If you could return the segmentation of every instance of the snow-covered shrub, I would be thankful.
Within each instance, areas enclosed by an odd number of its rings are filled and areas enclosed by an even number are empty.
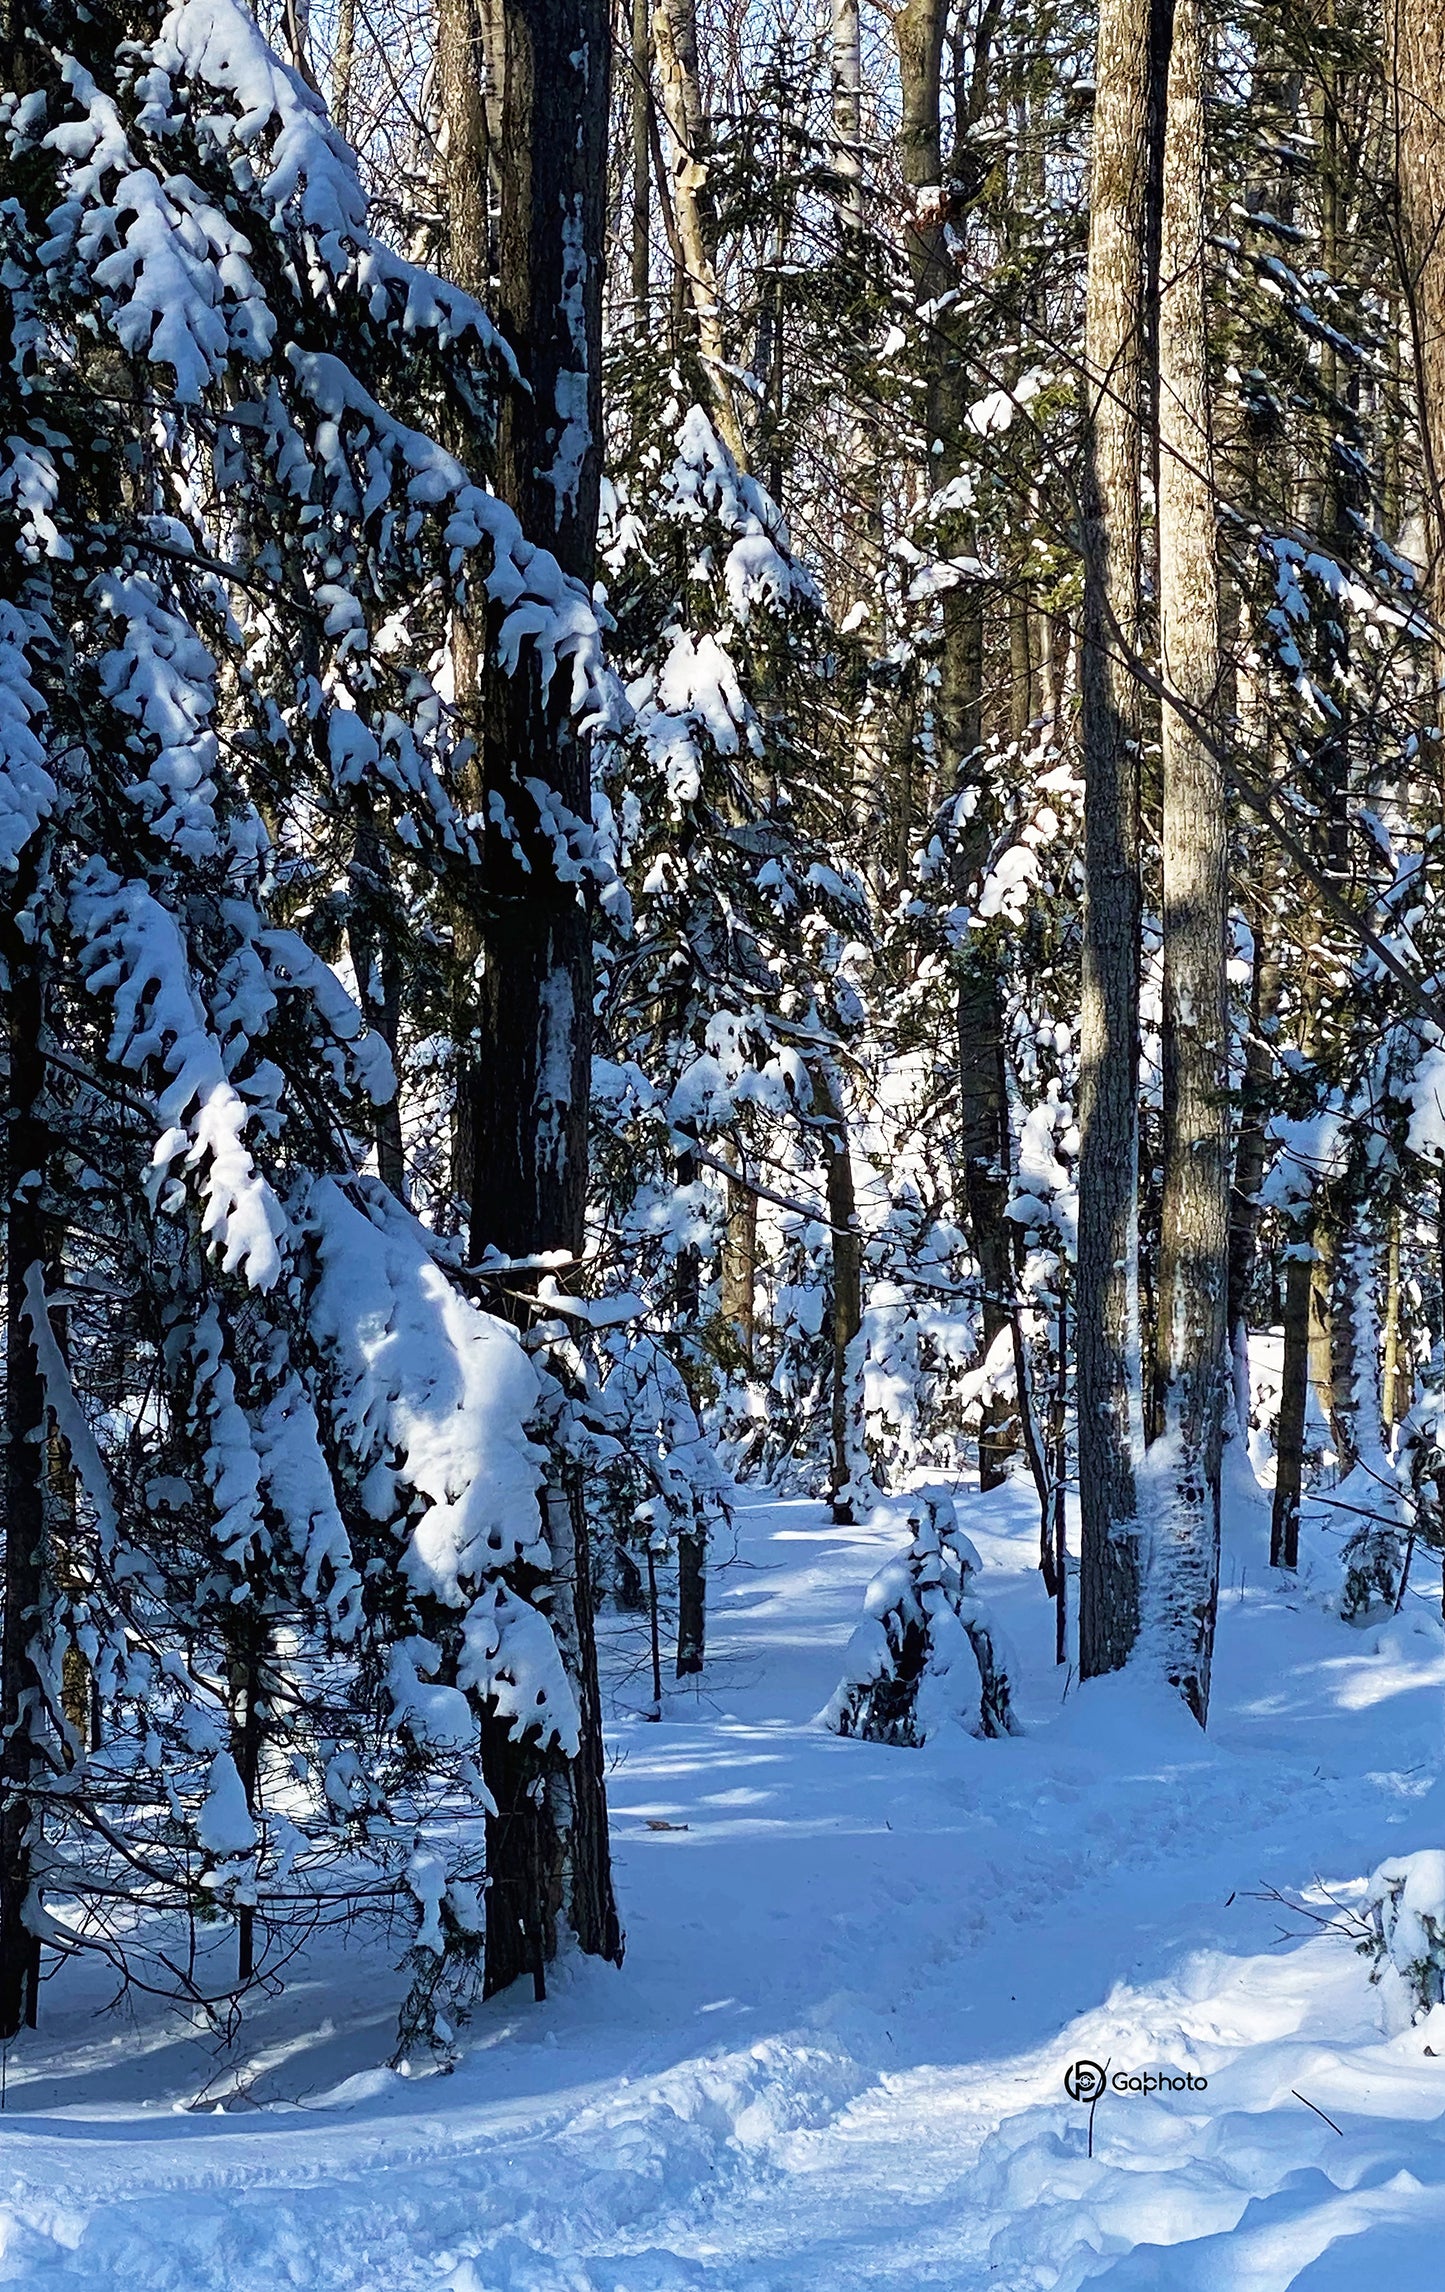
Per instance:
[[[1371,1979],[1379,1983],[1391,1969],[1404,1985],[1413,2019],[1421,2019],[1445,1999],[1445,1849],[1428,1849],[1387,1862],[1373,1874],[1366,1893],[1366,1914],[1373,1931],[1359,1947],[1372,1958]]]
[[[896,1516],[912,1530],[912,1541],[874,1576],[864,1597],[865,1614],[848,1645],[843,1680],[823,1715],[825,1724],[837,1734],[903,1746],[919,1746],[951,1725],[985,1738],[1015,1731],[1007,1659],[985,1609],[971,1589],[982,1565],[976,1549],[959,1527],[953,1499],[946,1489],[918,1489],[896,1508]]]

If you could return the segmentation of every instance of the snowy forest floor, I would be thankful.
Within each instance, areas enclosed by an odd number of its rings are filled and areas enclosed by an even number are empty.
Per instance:
[[[1399,1620],[1353,1630],[1267,1574],[1262,1507],[1238,1496],[1231,1509],[1211,1734],[1130,1680],[1064,1693],[1034,1554],[1037,1519],[1026,1484],[959,1505],[986,1567],[982,1585],[1019,1661],[1024,1736],[903,1751],[838,1740],[816,1728],[872,1568],[899,1540],[886,1528],[833,1529],[816,1503],[762,1502],[739,1517],[737,1558],[715,1570],[706,1685],[647,1724],[634,1624],[608,1626],[615,1695],[610,1790],[628,1949],[626,1969],[566,1965],[545,2007],[513,1994],[476,2015],[455,2073],[406,2079],[384,2068],[400,1984],[384,1956],[360,1949],[308,1965],[225,2059],[172,2021],[98,2016],[99,1996],[46,1986],[41,2031],[10,2049],[0,2133],[0,2284],[133,2292],[831,2292],[1109,2287],[1109,2292],[1334,2292],[1387,2278],[1393,2292],[1436,2287],[1445,2228],[1445,2027],[1383,2034],[1381,1997],[1349,1942],[1269,1897],[1305,1895],[1327,1914],[1390,1852],[1445,1842],[1441,1758],[1445,1649],[1428,1581]],[[1163,2067],[1207,2077],[1205,2091],[1103,2097],[1094,2120],[1064,2093],[1064,2069],[1080,2057],[1129,2071]]]

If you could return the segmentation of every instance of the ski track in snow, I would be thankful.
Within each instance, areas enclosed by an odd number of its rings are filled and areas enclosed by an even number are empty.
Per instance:
[[[1392,2037],[1358,1954],[1267,1896],[1323,1883],[1342,1901],[1386,1854],[1445,1841],[1440,1762],[1445,1647],[1427,1583],[1396,1622],[1354,1630],[1268,1579],[1261,1507],[1236,1491],[1209,1739],[1172,1702],[1129,1680],[1061,1696],[1026,1487],[965,1496],[959,1516],[986,1563],[982,1585],[1019,1661],[1024,1737],[996,1744],[960,1738],[913,1752],[838,1741],[814,1726],[889,1530],[831,1528],[815,1503],[762,1503],[740,1517],[737,1561],[714,1570],[711,1666],[701,1693],[674,1698],[660,1726],[637,1718],[637,1626],[606,1623],[617,1694],[610,1795],[629,1952],[625,1970],[566,1964],[545,2007],[505,1997],[477,2013],[455,2073],[405,2079],[383,2068],[400,1983],[374,1948],[313,1960],[224,2058],[172,2021],[101,2016],[101,1995],[44,1991],[41,2031],[10,2048],[0,2138],[0,2285],[148,2292],[853,2292],[854,2287],[1136,2292],[1340,2292],[1387,2273],[1392,2292],[1436,2286],[1445,2227],[1445,2011]],[[1065,2096],[1063,2070],[1078,2059],[1207,2076],[1207,2091],[1103,2097],[1088,2157],[1087,2110]]]

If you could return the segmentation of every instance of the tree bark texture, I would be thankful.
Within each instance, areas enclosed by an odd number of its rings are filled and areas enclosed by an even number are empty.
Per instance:
[[[705,1660],[707,1540],[705,1530],[699,1528],[696,1533],[678,1532],[678,1616],[675,1670],[677,1678],[696,1676],[702,1672]]]
[[[846,229],[854,235],[861,234],[865,221],[862,176],[862,63],[859,0],[833,0],[831,38],[831,82],[834,168],[840,180],[840,208]]]
[[[729,1339],[735,1345],[744,1374],[753,1375],[756,1333],[757,1194],[742,1180],[726,1180],[726,1209],[721,1251],[721,1312]]]
[[[443,72],[453,274],[474,290],[491,268],[485,229],[489,167],[495,172],[497,318],[517,354],[526,388],[509,393],[497,443],[495,483],[528,534],[588,589],[593,581],[601,469],[601,333],[610,26],[603,0],[486,0],[486,13],[452,17],[449,53],[474,65]],[[580,1261],[584,1243],[593,978],[590,918],[574,887],[560,883],[530,778],[581,820],[590,817],[590,761],[572,723],[565,677],[544,688],[536,654],[525,654],[514,674],[478,678],[483,738],[477,807],[486,818],[482,887],[475,919],[483,948],[469,1079],[471,1250],[527,1259],[552,1251]],[[578,1589],[590,1576],[581,1513],[561,1626],[580,1704],[584,1741],[566,1776],[492,1714],[482,1721],[482,1765],[499,1811],[488,1823],[489,1884],[485,1983],[490,1994],[530,1967],[539,1995],[561,1906],[585,1951],[614,1958],[620,1946],[612,1892],[593,1635]],[[457,691],[467,686],[469,633],[464,632]],[[474,68],[479,27],[485,48],[486,82]]]
[[[1163,714],[1163,1163],[1156,1373],[1166,1447],[1147,1597],[1168,1673],[1202,1725],[1207,1717],[1219,1566],[1220,1469],[1226,1396],[1230,1151],[1227,994],[1229,815],[1223,771],[1216,754],[1166,699]],[[1158,531],[1162,666],[1166,688],[1206,725],[1215,718],[1220,671],[1219,602],[1206,360],[1203,42],[1200,0],[1176,0],[1164,133],[1158,387],[1159,442]]]
[[[1281,981],[1279,962],[1268,936],[1270,925],[1266,899],[1260,898],[1253,917],[1254,954],[1248,1030],[1245,1037],[1243,1086],[1231,1186],[1227,1313],[1239,1437],[1248,1440],[1251,1399],[1249,1384],[1248,1315],[1250,1292],[1254,1276],[1261,1193],[1269,1161],[1269,1130],[1274,1062],[1271,1040],[1277,1028]]]
[[[697,346],[712,415],[718,433],[742,468],[747,466],[746,446],[728,362],[715,271],[715,222],[709,185],[708,124],[702,102],[697,40],[695,0],[662,0],[653,17],[653,37],[662,102],[674,146],[671,174],[672,203],[696,330]]]
[[[457,283],[479,299],[489,299],[493,254],[490,232],[490,170],[496,120],[489,117],[487,98],[493,61],[485,34],[485,0],[438,0],[435,59],[438,106],[442,122],[441,187],[445,204],[448,270]]]
[[[1436,0],[1386,0],[1386,66],[1394,141],[1396,190],[1405,291],[1415,361],[1432,555],[1430,592],[1437,628],[1445,632],[1445,16]],[[1445,654],[1437,645],[1437,663],[1445,668]]]
[[[633,305],[633,326],[641,339],[649,334],[650,294],[652,41],[650,0],[631,0],[629,113],[631,133],[631,217],[630,276]]]
[[[1007,1218],[1009,1153],[1001,1011],[996,962],[982,935],[973,935],[957,954],[955,1008],[964,1220],[980,1275],[982,1357],[1010,1325],[1014,1282],[1012,1234]],[[957,898],[967,903],[990,849],[997,811],[983,766],[984,592],[978,581],[965,579],[943,591],[942,642],[933,704],[940,785],[936,800],[960,800],[952,853]],[[898,155],[904,179],[915,197],[907,244],[915,295],[922,301],[942,296],[957,281],[944,234],[946,203],[961,195],[943,186],[941,80],[947,12],[941,0],[909,0],[894,19],[903,93]],[[964,474],[963,439],[969,392],[966,350],[948,317],[939,315],[930,322],[926,363],[926,424],[931,454],[929,483],[940,490]],[[986,1402],[979,1438],[980,1477],[985,1489],[999,1484],[1016,1444],[1012,1412],[1003,1399]],[[962,504],[935,517],[936,547],[943,558],[967,558],[976,555],[975,521]],[[952,174],[964,165],[961,141]]]
[[[857,1416],[850,1351],[862,1324],[862,1238],[857,1226],[854,1177],[841,1079],[836,1072],[825,1071],[814,1088],[832,1123],[826,1145],[826,1196],[831,1227],[832,1274],[830,1304],[831,1358],[830,1401],[830,1496],[833,1521],[841,1525],[851,1524],[856,1516],[853,1476]]]
[[[1138,689],[1119,652],[1139,636],[1142,429],[1149,159],[1145,133],[1151,90],[1150,0],[1103,0],[1098,22],[1086,306],[1087,427],[1082,502],[1085,593],[1082,671],[1082,734],[1085,782],[1085,890],[1082,962],[1079,1215],[1076,1327],[1081,1506],[1080,1668],[1083,1678],[1118,1669],[1137,1638],[1140,1599],[1136,1469],[1142,1438],[1138,1308],[1139,760],[1141,731]]]
[[[1284,1300],[1281,1387],[1276,1424],[1276,1470],[1271,1519],[1271,1566],[1293,1569],[1298,1566],[1299,1520],[1309,1385],[1308,1373],[1310,1312],[1313,1289],[1312,1251],[1297,1227],[1288,1246]]]

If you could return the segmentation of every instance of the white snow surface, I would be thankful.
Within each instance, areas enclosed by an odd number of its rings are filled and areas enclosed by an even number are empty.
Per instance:
[[[130,2292],[918,2292],[1064,2292],[1089,2283],[1117,2292],[1334,2292],[1382,2281],[1401,2292],[1439,2284],[1445,2177],[1445,2013],[1399,2029],[1349,1937],[1282,1908],[1269,1889],[1362,1911],[1370,1872],[1445,1842],[1440,1762],[1445,1647],[1429,1582],[1398,1619],[1351,1629],[1265,1567],[1266,1518],[1235,1481],[1209,1738],[1170,1700],[1130,1678],[1065,1690],[1033,1557],[1038,1530],[1026,1484],[958,1502],[988,1596],[1019,1659],[1020,1737],[983,1742],[952,1729],[920,1751],[834,1738],[817,1724],[869,1581],[896,1543],[896,1526],[837,1528],[809,1501],[759,1503],[739,1516],[736,1558],[716,1555],[709,1672],[649,1725],[634,1623],[603,1619],[612,1702],[610,1796],[629,1955],[624,1970],[564,1962],[542,2007],[519,1989],[476,2013],[454,2073],[405,2077],[385,2068],[402,1977],[380,1944],[313,1956],[226,2052],[135,1998],[107,2018],[100,1981],[45,1985],[39,2031],[8,2048],[0,2136],[0,2284]],[[1203,2077],[1205,2088],[1103,2094],[1093,2116],[1064,2092],[1067,2065]],[[418,1899],[440,1885],[418,1862]]]

